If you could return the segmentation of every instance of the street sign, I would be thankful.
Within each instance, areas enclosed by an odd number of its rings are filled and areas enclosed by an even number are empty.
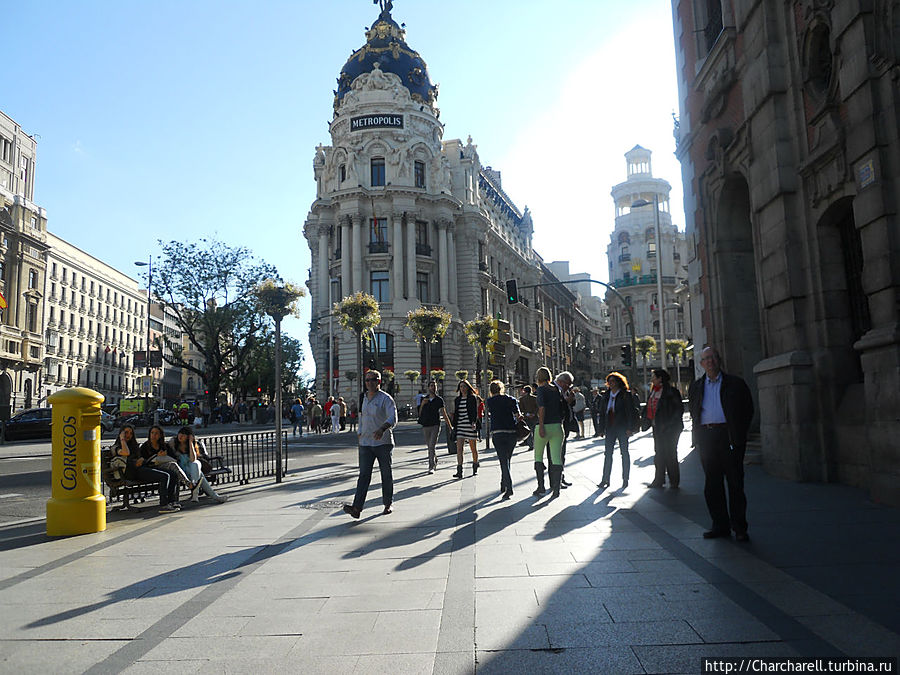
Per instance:
[[[157,368],[162,367],[162,352],[159,350],[150,350],[150,366],[153,368]]]
[[[153,376],[141,376],[139,379],[140,394],[145,395],[152,395]]]

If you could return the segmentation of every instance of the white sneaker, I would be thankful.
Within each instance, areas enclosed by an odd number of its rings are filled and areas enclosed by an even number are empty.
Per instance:
[[[167,504],[159,509],[159,513],[172,513],[179,512],[181,509],[174,504]]]
[[[199,485],[198,485],[191,490],[191,494],[190,501],[193,502],[199,502]]]
[[[215,499],[216,503],[220,503],[218,504],[224,503],[228,500],[228,496],[226,495],[218,495]]]

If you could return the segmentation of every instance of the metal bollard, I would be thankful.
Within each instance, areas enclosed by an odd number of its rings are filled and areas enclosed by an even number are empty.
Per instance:
[[[64,536],[98,532],[106,530],[106,500],[102,491],[100,456],[100,427],[102,394],[86,388],[77,387],[58,391],[47,399],[52,406],[52,495],[46,506],[46,531],[49,536]]]

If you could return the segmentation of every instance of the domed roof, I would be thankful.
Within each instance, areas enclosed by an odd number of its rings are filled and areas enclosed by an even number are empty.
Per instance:
[[[366,33],[367,41],[365,45],[353,53],[343,67],[338,80],[338,88],[335,92],[335,108],[337,108],[354,81],[361,74],[371,72],[376,61],[382,71],[393,73],[400,77],[402,84],[409,89],[413,100],[431,105],[437,97],[437,86],[432,85],[428,75],[426,64],[419,54],[408,46],[405,40],[405,30],[394,21],[390,13],[392,3],[388,2],[371,28]]]

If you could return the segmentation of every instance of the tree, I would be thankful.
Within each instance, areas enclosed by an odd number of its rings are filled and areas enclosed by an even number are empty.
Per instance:
[[[681,390],[681,376],[680,367],[682,358],[688,346],[687,341],[682,339],[666,339],[666,353],[675,365],[677,374],[677,386],[680,393]]]
[[[646,391],[647,386],[646,365],[647,367],[648,354],[657,352],[657,341],[651,336],[647,335],[642,337],[636,338],[635,343],[635,347],[638,353],[642,356],[643,364],[643,368],[644,394]]]
[[[363,333],[373,328],[380,323],[381,317],[377,300],[371,295],[360,291],[353,295],[345,297],[339,302],[335,304],[333,309],[342,328],[355,332],[357,337],[357,357],[358,373],[363,373],[362,352]],[[360,396],[362,393],[363,378],[360,378]]]
[[[426,379],[430,377],[431,369],[431,345],[439,339],[443,338],[450,325],[452,316],[444,307],[429,307],[422,306],[408,312],[406,324],[417,338],[425,343],[425,373]]]
[[[228,384],[235,390],[254,390],[258,386],[273,399],[275,392],[275,337],[272,329],[266,329],[256,342],[238,376],[230,379]],[[299,373],[303,365],[303,353],[300,341],[283,334],[281,341],[281,375],[283,396],[290,396],[293,391],[302,388]]]
[[[464,327],[468,341],[483,358],[484,368],[484,385],[482,394],[487,397],[487,361],[488,349],[496,340],[497,333],[494,329],[494,320],[490,317],[477,317],[466,323]],[[489,420],[485,418],[485,447],[490,448],[490,427]]]
[[[186,336],[192,348],[202,355],[198,363],[183,357],[185,348],[180,338],[172,339],[165,331],[156,342],[166,346],[162,356],[168,363],[198,375],[208,393],[209,406],[214,406],[224,382],[239,371],[242,363],[258,343],[261,331],[270,321],[260,304],[260,299],[254,291],[260,279],[279,279],[274,266],[255,260],[248,248],[230,247],[216,240],[199,239],[199,242],[159,242],[163,253],[158,272],[154,276],[153,290],[162,305],[174,318],[178,331]]]

